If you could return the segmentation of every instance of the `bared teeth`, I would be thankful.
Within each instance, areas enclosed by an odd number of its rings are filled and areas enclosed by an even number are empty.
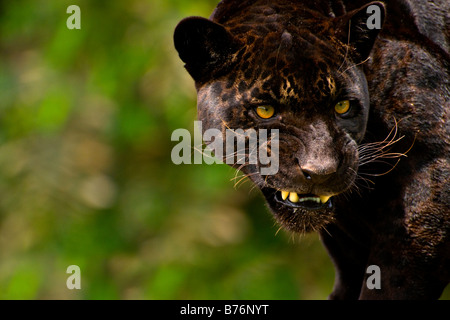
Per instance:
[[[299,201],[299,197],[297,193],[293,192],[291,192],[289,196],[289,200],[294,203],[300,202]]]
[[[328,202],[328,200],[332,197],[330,196],[319,196],[320,198],[321,203],[324,204]]]
[[[304,202],[308,201],[315,202],[319,204],[323,204],[327,203],[332,196],[308,196],[304,195],[304,196],[300,195],[300,197],[296,192],[282,191],[281,190],[281,195],[283,200],[287,200],[289,197],[289,201],[293,203]]]

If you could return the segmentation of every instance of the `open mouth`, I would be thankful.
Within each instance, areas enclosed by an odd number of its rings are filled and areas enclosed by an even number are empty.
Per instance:
[[[287,230],[299,233],[307,233],[313,231],[317,231],[328,224],[334,222],[335,212],[334,214],[335,197],[338,194],[330,195],[303,194],[289,191],[278,190],[266,187],[261,189],[265,197],[271,211],[278,223]]]
[[[308,210],[312,210],[331,209],[333,205],[332,202],[332,196],[320,196],[312,194],[297,194],[296,192],[282,191],[277,191],[275,194],[275,200],[283,205],[295,208],[302,208]]]

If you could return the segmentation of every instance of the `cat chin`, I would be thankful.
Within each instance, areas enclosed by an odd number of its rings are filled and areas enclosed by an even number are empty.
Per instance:
[[[297,233],[303,233],[318,232],[334,221],[334,201],[333,197],[324,203],[320,203],[313,200],[313,194],[307,197],[312,199],[302,202],[293,203],[288,200],[290,199],[283,200],[280,196],[280,192],[269,188],[263,188],[262,190],[270,209],[276,220],[283,228],[289,231]]]

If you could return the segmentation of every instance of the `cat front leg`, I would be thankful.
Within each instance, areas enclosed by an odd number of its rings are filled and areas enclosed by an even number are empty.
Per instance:
[[[371,256],[369,262],[372,266],[376,266],[378,270],[377,274],[366,273],[359,298],[361,300],[438,300],[449,281],[445,279],[445,265],[442,260],[434,259],[430,260],[425,256],[408,256],[404,253],[393,251],[394,260],[390,261],[386,261],[386,256],[385,252],[379,251],[378,253]],[[376,280],[379,286],[373,286],[375,277],[380,277]]]
[[[327,226],[326,230],[320,233],[322,242],[327,250],[332,260],[335,267],[335,281],[333,291],[327,299],[334,300],[357,300],[360,295],[362,283],[364,279],[368,253],[367,249],[351,239],[348,235],[335,225]]]

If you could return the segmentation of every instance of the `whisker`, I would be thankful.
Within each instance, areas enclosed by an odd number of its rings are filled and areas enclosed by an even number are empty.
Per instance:
[[[234,187],[236,190],[239,184],[240,183],[241,183],[242,186],[244,184],[240,182],[246,181],[252,181],[249,178],[254,175],[256,175],[259,173],[257,172],[253,172],[255,173],[241,175],[241,176],[235,178],[238,179],[238,178],[241,179],[234,184]],[[232,180],[234,180],[233,178]]]
[[[338,71],[339,73],[341,69],[344,64],[347,60],[348,53],[350,45],[350,39],[351,23],[351,19],[349,22],[348,33],[347,42],[346,47],[345,45],[346,51],[343,60],[339,68],[338,67]]]
[[[371,173],[366,171],[359,171],[356,176],[368,183],[374,184],[374,182],[366,177],[377,177],[386,175],[393,171],[398,165],[403,157],[407,157],[407,155],[412,149],[417,138],[417,134],[415,135],[414,140],[410,147],[404,152],[391,152],[391,147],[406,137],[404,136],[398,137],[398,122],[394,117],[394,126],[384,140],[382,141],[368,143],[358,146],[359,158],[359,163],[358,167],[363,167],[369,164],[385,164],[392,167],[387,171],[380,173]],[[383,160],[385,159],[397,159],[395,164]],[[403,121],[404,119],[399,120]]]
[[[407,151],[402,153],[398,152],[390,152],[390,147],[402,140],[405,137],[403,136],[397,138],[398,130],[398,122],[394,117],[394,126],[383,141],[376,142],[372,142],[368,143],[358,146],[358,150],[360,159],[359,167],[365,166],[370,163],[379,162],[379,159],[394,159],[404,157],[406,157],[406,154],[410,151],[412,147]]]
[[[399,163],[401,159],[398,159],[396,163],[391,169],[386,172],[379,174],[373,174],[363,173],[364,175],[377,177],[380,176],[386,175],[388,174],[396,168]]]

